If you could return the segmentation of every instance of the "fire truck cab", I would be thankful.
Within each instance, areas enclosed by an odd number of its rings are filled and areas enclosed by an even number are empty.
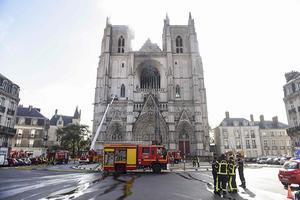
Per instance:
[[[169,158],[166,150],[163,145],[147,145],[125,144],[104,144],[103,170],[107,172],[112,171],[118,173],[124,173],[129,170],[144,169],[151,169],[155,173],[160,173],[162,169],[167,169],[167,165],[169,161]]]

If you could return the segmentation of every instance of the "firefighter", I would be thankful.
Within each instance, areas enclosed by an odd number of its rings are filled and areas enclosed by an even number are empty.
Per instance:
[[[218,162],[217,157],[218,156],[214,155],[212,163],[212,172],[214,183],[214,193],[216,194],[218,193],[217,188],[218,186],[217,185],[218,183],[217,178]]]
[[[240,180],[242,184],[240,185],[239,186],[245,189],[246,187],[245,179],[244,174],[244,162],[242,158],[241,159],[241,155],[238,154],[237,157],[237,161],[238,169]]]
[[[219,156],[217,171],[217,187],[216,192],[219,196],[222,193],[224,196],[227,193],[226,188],[228,172],[228,165],[225,154],[221,154],[220,158]]]
[[[228,181],[229,189],[229,193],[237,193],[236,178],[236,169],[237,167],[235,162],[234,159],[233,155],[229,157],[228,166],[228,176],[229,180]]]

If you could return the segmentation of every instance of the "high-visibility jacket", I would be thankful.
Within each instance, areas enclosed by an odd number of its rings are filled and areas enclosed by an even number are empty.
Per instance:
[[[218,169],[217,174],[220,175],[227,175],[228,173],[228,165],[226,160],[221,160],[218,165]]]
[[[230,162],[228,165],[228,174],[231,175],[236,175],[236,170],[237,166],[236,166],[235,162]]]

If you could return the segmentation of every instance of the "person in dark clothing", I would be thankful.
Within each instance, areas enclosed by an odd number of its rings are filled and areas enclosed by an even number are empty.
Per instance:
[[[220,195],[221,194],[225,195],[227,192],[226,186],[227,182],[228,170],[228,165],[225,154],[222,154],[219,159],[218,161],[217,176],[217,183],[216,194]]]
[[[193,167],[196,167],[196,156],[194,156],[192,161],[193,163]]]
[[[228,166],[228,179],[229,193],[237,193],[238,189],[237,191],[236,180],[236,169],[237,167],[233,156],[231,156],[229,157]]]
[[[246,188],[246,184],[244,174],[244,161],[239,154],[238,156],[237,154],[237,161],[238,169],[240,180],[242,184],[240,185],[239,186],[243,188]]]
[[[218,164],[217,157],[218,156],[214,155],[212,163],[212,172],[214,183],[214,192],[215,194],[219,193],[217,191],[217,184],[218,184],[217,180],[217,176]]]

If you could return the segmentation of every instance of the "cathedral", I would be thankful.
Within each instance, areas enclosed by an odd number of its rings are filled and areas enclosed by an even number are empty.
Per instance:
[[[171,25],[168,16],[164,19],[162,38],[162,48],[148,39],[138,51],[132,51],[131,46],[133,35],[128,26],[120,25],[113,25],[107,20],[103,35],[100,59],[97,70],[95,94],[93,128],[94,136],[106,109],[113,96],[117,96],[108,111],[96,142],[96,147],[100,147],[106,143],[164,144],[168,150],[179,150],[189,156],[209,156],[209,138],[206,93],[204,82],[203,65],[199,54],[197,36],[195,29],[194,20],[189,13],[188,25]]]

